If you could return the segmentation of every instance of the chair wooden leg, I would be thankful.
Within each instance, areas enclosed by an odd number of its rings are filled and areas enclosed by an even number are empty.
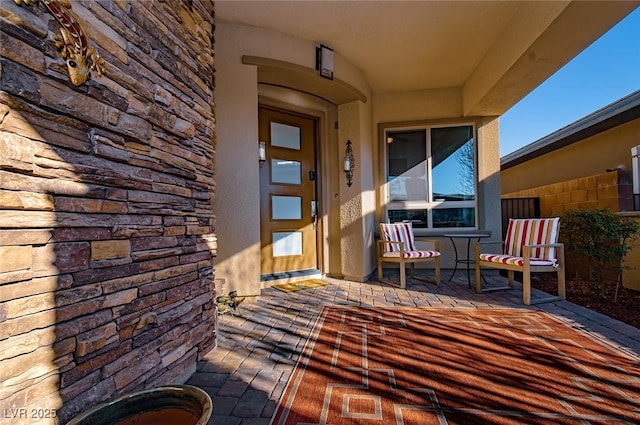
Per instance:
[[[406,287],[406,271],[405,269],[406,267],[404,263],[400,263],[400,288],[405,289]]]
[[[508,270],[508,285],[509,287],[513,287],[514,277],[514,271],[512,270]]]
[[[410,264],[410,277],[417,280],[424,282],[430,283],[434,283],[439,286],[440,280],[440,266],[439,257],[434,258],[435,266],[435,278],[433,279],[426,278],[420,277],[415,274],[415,265],[412,261]]]
[[[480,265],[476,260],[475,269],[475,288],[476,293],[482,293],[482,288],[481,269]]]
[[[379,262],[378,269],[378,280],[382,283],[383,283],[396,287],[401,287],[401,284],[397,282],[393,281],[389,279],[385,279],[383,273],[382,262]]]
[[[525,265],[523,272],[523,305],[531,305],[531,274],[529,268]]]
[[[557,256],[558,266],[557,270],[558,288],[558,294],[562,299],[566,299],[565,274],[564,250],[564,246],[562,246],[557,249]]]
[[[562,299],[566,299],[565,277],[564,270],[564,269],[559,268],[557,273],[558,287],[558,296],[562,298]]]

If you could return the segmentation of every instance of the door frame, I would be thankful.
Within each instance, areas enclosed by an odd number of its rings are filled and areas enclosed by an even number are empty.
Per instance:
[[[315,114],[304,112],[281,105],[273,105],[273,103],[261,98],[258,103],[258,111],[262,108],[314,121],[314,144],[313,148],[314,154],[314,168],[316,176],[315,181],[315,197],[317,204],[317,213],[315,257],[316,257],[316,269],[309,269],[297,271],[290,271],[266,275],[260,274],[260,279],[263,286],[268,286],[275,283],[284,283],[304,279],[321,277],[323,273],[324,256],[323,253],[324,217],[322,197],[322,189],[323,173],[321,165],[321,154],[320,147],[321,143],[320,134],[320,128],[322,117]],[[260,225],[262,227],[262,218],[259,217]],[[308,176],[302,176],[304,179]]]
[[[290,89],[266,84],[258,84],[258,105],[281,109],[285,111],[297,113],[317,119],[317,128],[318,135],[316,147],[316,159],[318,176],[316,189],[319,203],[318,236],[317,240],[318,268],[323,276],[340,278],[342,269],[341,241],[335,239],[340,233],[340,179],[341,165],[337,162],[342,156],[338,141],[338,106],[316,96]],[[279,281],[261,282],[262,288]]]

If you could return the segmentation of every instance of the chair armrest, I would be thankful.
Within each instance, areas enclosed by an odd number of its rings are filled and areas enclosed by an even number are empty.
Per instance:
[[[563,248],[565,244],[561,243],[555,243],[553,244],[540,244],[524,245],[524,247],[533,248],[542,248],[546,247],[557,248]]]
[[[419,238],[414,238],[414,242],[429,243],[433,245],[435,251],[440,251],[439,244],[439,240],[434,239],[430,239],[418,237]]]
[[[523,258],[530,258],[530,254],[532,249],[537,248],[556,248],[556,256],[555,260],[560,264],[564,262],[564,243],[554,243],[550,244],[543,244],[523,245]]]
[[[480,241],[474,242],[474,244],[479,245],[490,245],[501,244],[501,246],[504,246],[506,242],[502,241],[496,241],[486,240],[482,240]]]
[[[478,256],[481,253],[480,248],[484,245],[499,245],[501,246],[501,250],[500,254],[502,254],[504,251],[505,242],[503,241],[478,241],[474,243],[475,250]]]
[[[385,252],[389,252],[384,249],[384,245],[389,244],[394,244],[399,245],[401,254],[404,255],[405,249],[405,243],[401,241],[392,241],[379,239],[378,242],[379,254],[381,254]]]

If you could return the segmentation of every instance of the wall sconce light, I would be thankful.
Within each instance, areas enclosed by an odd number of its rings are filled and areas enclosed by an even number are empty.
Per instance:
[[[266,146],[265,142],[261,141],[260,140],[259,145],[258,154],[259,164],[262,165],[266,160]]]
[[[352,149],[352,143],[349,139],[346,144],[346,148],[343,166],[343,169],[346,175],[347,181],[347,185],[351,188],[353,181],[353,174],[355,166],[355,161]]]
[[[333,79],[333,66],[334,68],[333,50],[325,45],[321,45],[316,48],[316,70],[319,71],[320,76],[324,77],[328,79]]]

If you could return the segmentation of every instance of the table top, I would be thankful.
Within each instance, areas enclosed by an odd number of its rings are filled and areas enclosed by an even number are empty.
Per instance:
[[[451,238],[482,238],[491,236],[490,234],[484,233],[452,233],[448,234],[444,234],[443,236]]]

